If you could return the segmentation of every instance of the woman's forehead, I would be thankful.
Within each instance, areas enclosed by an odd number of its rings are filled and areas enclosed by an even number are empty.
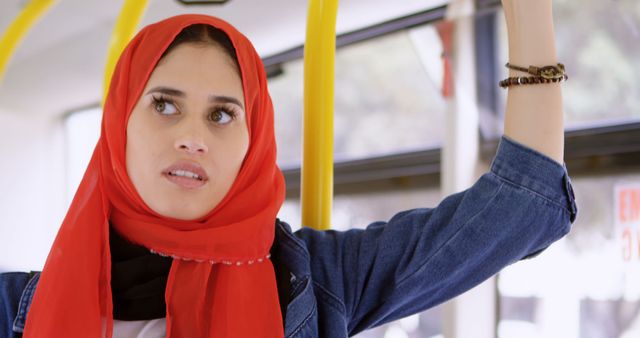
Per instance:
[[[151,75],[146,87],[148,88],[160,84],[178,86],[186,90],[196,90],[200,89],[208,91],[214,90],[223,94],[233,94],[242,96],[242,80],[233,61],[221,48],[211,45],[204,46],[197,44],[185,43],[175,48],[162,59],[156,66]]]

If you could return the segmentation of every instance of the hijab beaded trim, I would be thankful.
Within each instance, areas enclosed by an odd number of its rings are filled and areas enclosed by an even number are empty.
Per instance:
[[[177,255],[160,252],[152,249],[149,249],[150,252],[164,257],[170,257],[175,259],[179,259],[185,261],[194,261],[200,263],[208,261],[211,265],[217,264],[221,264],[229,266],[241,266],[245,264],[248,265],[252,265],[255,263],[262,263],[266,260],[270,259],[271,254],[267,254],[266,256],[262,256],[255,259],[249,260],[242,260],[236,261],[228,260],[209,260],[197,259],[186,257],[182,257]]]

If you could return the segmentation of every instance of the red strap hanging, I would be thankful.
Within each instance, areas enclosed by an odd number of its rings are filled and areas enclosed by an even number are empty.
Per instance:
[[[451,59],[452,45],[452,38],[454,26],[453,21],[441,21],[435,25],[442,44],[443,51],[441,56],[443,61],[443,75],[442,94],[445,99],[453,96],[453,79]]]

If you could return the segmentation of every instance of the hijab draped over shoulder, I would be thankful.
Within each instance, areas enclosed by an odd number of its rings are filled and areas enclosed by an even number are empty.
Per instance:
[[[100,136],[88,166],[47,258],[27,319],[24,337],[111,337],[113,330],[113,305],[110,285],[111,275],[109,240],[109,221],[120,234],[130,241],[173,259],[165,291],[167,336],[173,338],[218,337],[283,337],[283,327],[273,266],[268,255],[274,239],[275,217],[284,200],[285,188],[283,176],[276,164],[273,106],[268,92],[264,67],[259,56],[249,40],[228,23],[210,16],[189,14],[176,16],[147,26],[137,34],[122,53],[113,74],[104,108]],[[250,141],[249,149],[236,179],[223,200],[205,216],[194,220],[181,220],[165,217],[151,210],[140,197],[127,174],[125,159],[126,130],[128,119],[152,71],[165,50],[181,30],[193,24],[208,24],[225,32],[232,42],[237,55],[242,81]]]

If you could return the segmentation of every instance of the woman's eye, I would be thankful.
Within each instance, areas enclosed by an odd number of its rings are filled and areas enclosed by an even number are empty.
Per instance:
[[[218,124],[226,124],[232,121],[234,117],[234,113],[230,112],[225,111],[227,110],[221,109],[217,109],[212,112],[210,116],[211,121],[212,121]]]
[[[166,100],[161,98],[159,99],[154,98],[154,109],[159,113],[165,115],[171,115],[176,113],[177,109],[174,104]]]

